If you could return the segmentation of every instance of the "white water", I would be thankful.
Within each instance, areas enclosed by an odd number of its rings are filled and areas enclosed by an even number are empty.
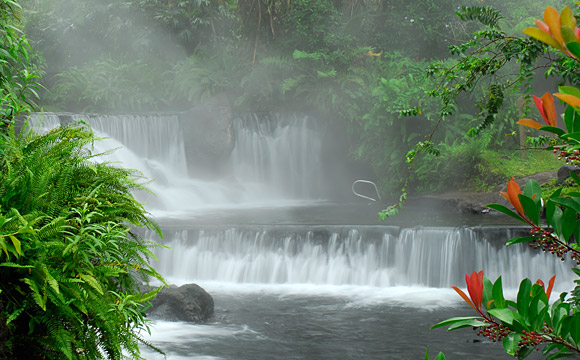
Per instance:
[[[63,117],[73,121],[83,120],[88,123],[102,140],[95,143],[93,154],[108,153],[100,160],[139,170],[144,175],[143,181],[152,180],[147,186],[156,196],[145,193],[134,194],[138,200],[145,203],[147,210],[157,217],[185,217],[215,209],[276,208],[320,202],[324,191],[320,161],[321,144],[312,120],[304,116],[291,116],[288,121],[282,121],[278,118],[250,116],[244,119],[239,118],[234,121],[236,132],[236,145],[232,152],[227,172],[220,177],[208,178],[200,172],[196,177],[196,169],[187,169],[187,156],[179,120],[176,115],[58,115],[50,114],[34,114],[31,121],[37,130],[44,131],[57,126]]]
[[[429,330],[432,325],[448,317],[472,314],[449,286],[464,287],[464,274],[483,269],[487,277],[494,279],[501,274],[508,298],[514,298],[518,282],[523,278],[546,280],[557,273],[555,293],[572,287],[570,265],[522,246],[504,247],[503,242],[515,234],[509,228],[436,228],[350,225],[343,226],[277,225],[251,226],[226,225],[165,227],[163,244],[172,249],[156,249],[160,262],[156,266],[171,284],[197,282],[214,296],[216,307],[214,322],[207,325],[195,325],[157,321],[153,325],[153,334],[145,338],[167,351],[170,359],[262,359],[287,358],[316,360],[345,358],[384,359],[423,358],[425,346],[435,344],[429,351],[445,350],[449,358],[497,359],[503,352],[493,353],[487,343],[472,343],[472,334],[448,336]],[[245,210],[257,207],[278,209],[311,202],[326,190],[320,154],[322,147],[311,121],[306,118],[260,120],[252,117],[235,122],[237,143],[229,163],[231,172],[222,179],[203,179],[187,169],[184,141],[176,116],[88,116],[73,115],[72,119],[85,118],[99,136],[110,138],[96,145],[95,153],[121,148],[104,160],[140,170],[146,178],[157,180],[148,186],[157,194],[155,198],[137,195],[157,217],[192,219],[192,214],[206,214],[217,209],[235,209],[247,217],[257,213]],[[37,129],[50,129],[60,122],[59,115],[47,114],[33,118]],[[164,358],[144,350],[148,359]],[[43,116],[44,125],[37,124]]]
[[[263,285],[273,285],[284,292],[291,291],[296,286],[303,290],[305,285],[315,291],[321,291],[321,287],[333,292],[332,287],[362,287],[380,289],[398,287],[416,287],[447,288],[452,285],[464,286],[464,274],[484,269],[487,278],[495,279],[501,274],[505,288],[517,288],[521,279],[548,279],[554,274],[558,275],[558,284],[565,287],[571,284],[570,264],[531,250],[525,246],[502,246],[501,242],[515,235],[510,229],[446,228],[352,227],[348,228],[336,226],[316,227],[270,226],[266,227],[232,227],[170,231],[166,230],[164,244],[170,247],[171,251],[159,249],[157,254],[160,260],[158,270],[175,283],[206,282],[218,287],[220,283],[235,284],[254,284],[256,290],[264,291]]]

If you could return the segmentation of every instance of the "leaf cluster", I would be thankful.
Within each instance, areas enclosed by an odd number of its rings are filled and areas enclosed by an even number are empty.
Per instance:
[[[132,226],[146,226],[159,232],[158,227],[149,220],[144,209],[131,195],[131,190],[143,188],[135,180],[135,172],[95,161],[90,149],[96,137],[84,127],[60,127],[40,136],[26,131],[17,136],[13,131],[0,141],[5,153],[0,159],[0,290],[1,325],[8,335],[2,341],[7,344],[12,359],[118,359],[128,355],[140,359],[138,344],[142,342],[138,331],[148,330],[144,312],[147,302],[155,296],[158,290],[141,293],[141,284],[152,276],[163,282],[159,274],[151,267],[149,260],[155,258],[151,250],[157,244],[141,238],[132,231]]]

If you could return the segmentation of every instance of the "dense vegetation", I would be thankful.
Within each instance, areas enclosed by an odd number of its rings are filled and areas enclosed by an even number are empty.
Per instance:
[[[477,334],[495,342],[501,342],[505,351],[518,359],[524,359],[537,350],[541,350],[546,359],[556,359],[580,354],[580,280],[575,280],[576,286],[569,292],[561,293],[556,301],[549,302],[557,275],[552,276],[547,284],[539,278],[535,284],[529,279],[522,279],[515,302],[504,297],[501,276],[493,282],[481,271],[466,275],[467,294],[453,285],[454,290],[470,305],[478,315],[452,318],[435,325],[434,328],[448,326],[450,330],[468,327],[478,330]],[[506,246],[526,242],[532,248],[573,264],[572,271],[580,277],[580,192],[571,192],[564,195],[561,188],[552,193],[549,198],[542,194],[542,189],[536,181],[530,180],[523,189],[513,178],[507,183],[507,191],[501,193],[515,210],[499,204],[490,204],[489,207],[516,219],[530,227],[529,235],[508,240]],[[519,120],[518,124],[547,133],[543,140],[559,159],[578,166],[580,162],[580,93],[578,87],[560,86],[557,93],[546,92],[543,96],[532,96],[543,123],[527,118]],[[570,8],[566,7],[560,12],[549,5],[544,12],[543,20],[535,20],[537,27],[525,28],[524,33],[560,52],[562,57],[569,60],[569,69],[576,73],[580,60],[580,30]],[[558,122],[558,113],[555,97],[567,105],[563,117],[563,127]],[[580,177],[572,172],[572,180],[580,186]],[[441,352],[436,359],[446,359]]]
[[[89,129],[82,127],[62,127],[39,136],[25,128],[17,134],[14,120],[30,112],[39,88],[35,68],[29,61],[28,44],[19,29],[20,6],[11,0],[0,0],[0,40],[2,47],[0,54],[0,114],[2,122],[0,132],[0,359],[120,359],[126,355],[139,359],[140,331],[148,329],[143,312],[147,302],[155,296],[158,289],[142,293],[150,275],[164,281],[149,263],[155,244],[140,238],[131,231],[135,225],[159,230],[147,217],[145,210],[131,195],[131,191],[141,188],[133,171],[117,168],[96,160],[91,150],[95,137]]]
[[[405,154],[421,142],[417,152],[450,149],[460,157],[465,147],[474,150],[470,164],[456,158],[417,160],[411,185],[421,192],[461,187],[483,189],[505,180],[505,175],[492,179],[483,178],[481,183],[440,178],[440,173],[471,173],[485,165],[486,149],[512,153],[521,146],[512,126],[521,113],[529,110],[529,88],[509,86],[540,80],[539,87],[552,87],[534,68],[544,66],[545,45],[521,37],[521,31],[542,9],[542,4],[517,1],[493,1],[485,3],[500,9],[477,16],[460,6],[473,4],[459,0],[408,2],[377,0],[224,0],[217,1],[187,0],[55,0],[37,1],[22,1],[25,8],[26,32],[36,50],[34,58],[47,72],[43,83],[48,90],[43,97],[45,110],[104,112],[131,112],[186,109],[216,94],[226,94],[238,111],[306,111],[344,131],[352,157],[371,168],[384,191],[399,190],[405,176],[392,176],[406,172]],[[456,82],[469,72],[487,74],[485,78],[475,77],[463,84]],[[560,76],[567,71],[566,64],[549,69],[551,74]],[[472,52],[478,54],[470,64],[459,62]],[[481,141],[465,134],[471,129],[480,134]],[[569,1],[557,0],[555,6],[562,6]],[[516,106],[520,97],[524,98],[524,106]]]

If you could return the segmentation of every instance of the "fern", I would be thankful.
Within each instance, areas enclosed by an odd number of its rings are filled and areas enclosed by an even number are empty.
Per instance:
[[[464,21],[477,21],[491,28],[499,29],[499,22],[504,16],[497,10],[491,7],[485,6],[486,7],[470,6],[462,6],[460,11],[456,12],[457,16]]]
[[[15,359],[41,358],[54,359],[121,359],[124,351],[136,358],[140,358],[138,344],[133,332],[146,327],[143,309],[157,291],[139,295],[138,279],[146,280],[151,276],[163,281],[160,275],[149,265],[148,258],[152,256],[151,248],[157,244],[142,239],[129,231],[131,226],[145,226],[159,232],[159,227],[149,219],[143,207],[131,195],[131,190],[141,188],[133,171],[111,167],[106,164],[89,162],[93,157],[89,150],[95,136],[84,127],[62,127],[40,136],[28,135],[19,137],[9,136],[0,139],[0,147],[7,149],[0,165],[0,276],[0,304],[4,305],[4,317],[10,320],[14,330],[10,341]]]

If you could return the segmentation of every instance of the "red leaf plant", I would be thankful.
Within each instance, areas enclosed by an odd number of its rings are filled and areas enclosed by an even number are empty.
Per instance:
[[[554,101],[554,97],[550,93],[546,92],[541,99],[534,95],[533,98],[536,106],[545,123],[549,126],[553,127],[557,127],[557,118],[555,106]],[[525,118],[518,121],[517,123],[535,129],[539,129],[544,126],[534,120]]]
[[[452,286],[453,289],[475,310],[483,316],[486,317],[483,313],[482,305],[483,295],[483,281],[484,273],[482,269],[480,272],[473,272],[470,277],[467,273],[466,276],[466,281],[469,297],[460,289],[456,286]]]

